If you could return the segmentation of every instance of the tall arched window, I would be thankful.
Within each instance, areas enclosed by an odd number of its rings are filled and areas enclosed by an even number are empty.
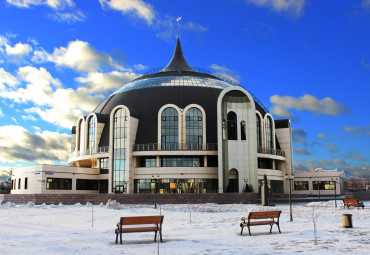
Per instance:
[[[162,150],[174,150],[179,147],[178,146],[178,113],[176,109],[172,107],[168,107],[162,111],[161,118],[161,142]]]
[[[261,120],[259,115],[257,113],[256,115],[256,122],[257,138],[257,146],[258,148],[262,147],[261,132]]]
[[[266,141],[266,148],[269,149],[273,149],[273,141],[272,122],[270,117],[267,117],[265,121],[265,125]]]
[[[87,148],[90,153],[94,153],[95,151],[95,132],[96,122],[95,117],[90,117],[88,124],[88,141]]]
[[[245,121],[241,121],[240,125],[241,129],[241,140],[246,140],[246,123]]]
[[[227,116],[228,134],[228,140],[237,140],[237,116],[235,112],[230,111]]]
[[[202,112],[197,108],[193,107],[189,109],[188,109],[186,113],[186,143],[187,149],[192,150],[198,150],[202,148],[203,138],[203,121]]]
[[[81,151],[82,137],[82,132],[81,134],[82,128],[82,120],[81,120],[78,125],[78,131],[77,136],[78,134],[77,141],[77,151]]]
[[[115,193],[122,193],[126,191],[126,184],[125,180],[126,170],[126,165],[127,155],[126,157],[128,143],[127,134],[127,114],[125,109],[121,108],[114,113],[113,128],[113,182],[112,191]]]

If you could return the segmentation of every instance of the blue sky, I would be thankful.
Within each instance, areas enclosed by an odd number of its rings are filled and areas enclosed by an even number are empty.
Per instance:
[[[190,65],[222,74],[236,80],[245,88],[258,97],[276,118],[291,118],[293,127],[294,166],[296,171],[319,168],[344,170],[347,174],[370,175],[370,124],[368,99],[370,90],[370,0],[336,1],[302,0],[178,0],[147,1],[143,0],[0,0],[0,168],[3,178],[11,167],[40,163],[57,164],[66,164],[70,147],[71,128],[79,116],[91,112],[99,102],[124,84],[149,70],[167,65],[173,54],[177,35],[177,17],[181,16],[180,27],[180,36],[185,56]]]

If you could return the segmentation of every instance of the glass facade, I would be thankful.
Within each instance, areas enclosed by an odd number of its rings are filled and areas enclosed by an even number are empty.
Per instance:
[[[333,181],[313,181],[313,190],[334,190],[335,188],[335,182]]]
[[[99,181],[97,180],[91,180],[81,179],[77,179],[76,182],[76,190],[98,190],[99,184],[98,186]]]
[[[113,172],[112,193],[122,193],[126,191],[126,183],[125,179],[126,175],[127,151],[128,142],[127,135],[127,115],[126,110],[121,108],[117,110],[114,114],[113,133]]]
[[[284,185],[283,181],[273,180],[268,180],[268,186],[269,194],[282,194],[284,193],[283,186]],[[258,180],[259,188],[259,192],[261,195],[262,181],[264,180]]]
[[[197,108],[193,107],[193,108],[188,109],[186,113],[186,145],[188,150],[197,150],[202,149],[203,139],[203,119],[202,112]]]
[[[154,156],[150,157],[138,157],[138,166],[141,167],[156,167],[156,157]]]
[[[228,140],[237,140],[237,116],[235,112],[230,111],[227,116],[227,125],[228,131],[227,129],[228,135]]]
[[[269,117],[267,117],[265,121],[265,126],[266,142],[266,148],[269,149],[273,149],[273,141],[272,134],[273,136],[272,127],[271,118]]]
[[[175,150],[178,146],[178,117],[178,113],[176,109],[171,107],[168,107],[162,111],[161,118],[161,142],[162,150]]]
[[[46,189],[66,190],[71,190],[72,188],[72,179],[58,178],[47,178],[46,187]]]
[[[83,141],[82,138],[82,132],[81,134],[82,126],[82,121],[80,121],[78,126],[78,130],[77,145],[77,150],[80,151],[81,149],[81,145],[83,144],[82,141]]]
[[[90,152],[91,153],[95,153],[95,134],[96,122],[95,117],[90,117],[88,124],[88,142],[87,147]]]
[[[152,77],[133,81],[123,86],[111,94],[111,96],[115,94],[121,93],[127,91],[140,89],[154,87],[164,87],[179,86],[183,86],[190,87],[188,86],[199,87],[204,87],[222,89],[232,86],[232,85],[224,81],[216,79],[202,77],[190,76],[163,76],[161,77]]]
[[[218,179],[134,179],[134,192],[137,193],[218,193]]]
[[[309,188],[309,186],[308,181],[294,181],[294,190],[308,190]]]
[[[262,147],[261,132],[261,120],[259,115],[257,113],[256,116],[256,122],[257,138],[257,147]]]
[[[160,161],[161,167],[204,167],[204,160],[203,156],[196,156],[192,157],[184,156],[162,156],[161,158],[160,156]]]
[[[100,161],[100,174],[108,174],[109,172],[109,158],[101,158]]]

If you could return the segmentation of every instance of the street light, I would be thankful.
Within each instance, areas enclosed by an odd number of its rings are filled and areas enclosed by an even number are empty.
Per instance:
[[[155,207],[153,208],[157,209],[156,197],[157,189],[157,181],[159,177],[159,174],[156,178],[153,174],[152,178],[154,181],[154,205]]]
[[[292,207],[291,192],[291,182],[294,178],[294,176],[292,173],[289,177],[288,175],[287,172],[285,175],[285,179],[288,180],[289,180],[289,196],[290,212],[290,221],[293,221],[292,211]]]
[[[335,177],[333,180],[333,178],[330,180],[334,181],[334,185],[335,199],[335,207],[337,207],[336,192],[336,184],[337,180]]]

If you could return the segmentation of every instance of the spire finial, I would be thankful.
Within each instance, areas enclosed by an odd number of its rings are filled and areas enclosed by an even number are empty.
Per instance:
[[[176,20],[178,24],[178,39],[179,37],[179,24],[181,23],[179,23],[182,18],[183,17],[178,16],[178,18]]]

